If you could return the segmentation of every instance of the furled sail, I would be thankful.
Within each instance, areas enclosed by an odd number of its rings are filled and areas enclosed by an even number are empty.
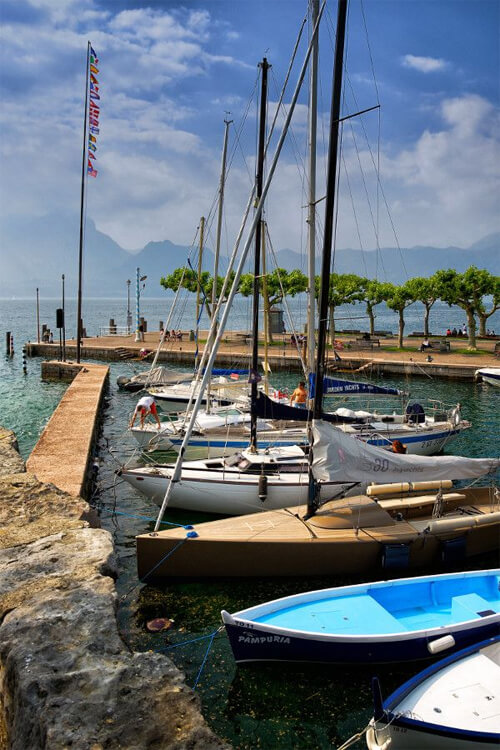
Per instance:
[[[397,454],[365,443],[320,420],[313,420],[313,473],[316,481],[343,481],[384,483],[423,480],[464,479],[475,478],[490,473],[494,473],[500,467],[500,459],[494,458],[475,459],[457,456],[443,456],[435,457],[415,455]]]
[[[264,419],[288,420],[293,421],[311,421],[313,416],[312,411],[302,408],[298,408],[272,400],[265,393],[261,392],[257,395],[255,411],[256,410],[257,417]],[[359,418],[334,414],[329,414],[323,413],[322,418],[326,421],[336,423],[351,423],[360,422]]]
[[[404,391],[394,388],[379,386],[374,384],[329,377],[324,377],[323,382],[323,392],[325,395],[332,394],[362,395],[366,394],[377,395],[390,395],[399,396],[404,395]],[[310,398],[313,398],[315,393],[315,377],[314,373],[310,373],[309,378],[309,392]]]

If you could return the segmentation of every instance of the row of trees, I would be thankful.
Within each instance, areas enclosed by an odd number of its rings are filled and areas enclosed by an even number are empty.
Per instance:
[[[469,349],[476,349],[476,316],[479,321],[479,336],[486,336],[487,319],[500,307],[500,278],[483,269],[471,266],[463,274],[451,269],[438,271],[430,277],[415,277],[400,285],[369,279],[352,274],[330,274],[328,306],[329,310],[329,332],[332,343],[335,337],[335,309],[346,304],[364,304],[370,325],[370,333],[374,335],[375,323],[375,307],[384,302],[389,308],[397,313],[399,318],[398,333],[399,346],[402,347],[405,323],[404,314],[407,307],[419,301],[424,305],[424,318],[423,323],[424,335],[429,336],[429,318],[431,309],[437,300],[442,300],[450,306],[456,305],[463,309],[467,317]],[[297,294],[308,291],[308,279],[300,270],[289,272],[283,269],[277,269],[267,275],[264,283],[259,284],[264,300],[264,309],[269,310],[286,296],[293,297]],[[191,292],[196,292],[198,288],[197,274],[193,270],[176,269],[172,274],[161,279],[161,284],[165,289],[176,290],[180,283]],[[202,272],[200,280],[200,286],[207,301],[207,312],[211,318],[212,278],[209,272]],[[247,297],[251,296],[253,289],[253,274],[248,273],[241,276],[238,292]],[[217,289],[220,296],[224,281],[223,277],[218,277]],[[315,278],[315,297],[319,296],[319,277]],[[268,340],[272,340],[272,333],[268,330]]]

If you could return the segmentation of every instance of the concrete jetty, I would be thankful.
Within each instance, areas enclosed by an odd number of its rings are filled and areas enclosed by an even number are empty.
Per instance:
[[[52,377],[55,368],[68,371],[62,375],[68,377],[78,371],[51,417],[38,441],[27,462],[27,470],[37,476],[40,481],[49,482],[71,495],[85,497],[89,481],[92,458],[92,449],[97,436],[99,413],[109,373],[109,366],[89,364],[75,366],[49,362],[43,364],[42,377]]]

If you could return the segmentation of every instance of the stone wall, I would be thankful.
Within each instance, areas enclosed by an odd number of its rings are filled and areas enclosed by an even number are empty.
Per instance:
[[[120,638],[116,620],[117,598],[114,580],[117,574],[111,536],[105,530],[91,527],[92,514],[87,503],[24,471],[24,465],[15,448],[15,435],[0,427],[0,745],[15,750],[36,750],[41,748],[82,750],[168,748],[198,750],[227,747],[206,725],[199,709],[198,699],[186,685],[182,674],[166,656],[153,653],[131,653]]]

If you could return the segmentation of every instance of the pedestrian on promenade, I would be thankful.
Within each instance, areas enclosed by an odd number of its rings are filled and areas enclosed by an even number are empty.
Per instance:
[[[140,416],[140,425],[142,429],[144,426],[145,417],[149,414],[153,415],[157,423],[159,429],[162,427],[158,416],[156,404],[153,397],[149,396],[144,396],[138,401],[131,421],[129,427],[133,427],[138,413]]]

